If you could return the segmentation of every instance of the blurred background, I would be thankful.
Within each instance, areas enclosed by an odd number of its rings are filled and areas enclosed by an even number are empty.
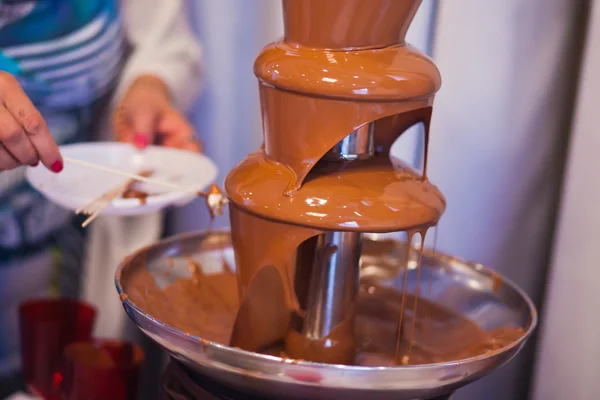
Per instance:
[[[600,328],[595,295],[600,290],[600,270],[597,257],[600,234],[600,135],[597,122],[600,106],[600,3],[590,0],[424,0],[406,40],[433,58],[441,72],[443,85],[435,100],[429,151],[428,177],[446,196],[447,209],[435,233],[428,235],[428,244],[443,252],[489,266],[517,284],[535,303],[540,313],[540,325],[524,350],[506,366],[459,391],[452,400],[595,400],[600,398]],[[63,295],[80,295],[99,309],[94,337],[120,337],[144,341],[147,359],[144,365],[141,399],[158,400],[165,355],[129,322],[114,287],[114,270],[125,255],[160,236],[205,229],[209,222],[204,201],[198,201],[167,213],[166,230],[162,233],[162,215],[154,214],[145,218],[99,218],[97,233],[85,238],[79,230],[56,231],[57,246],[71,249],[64,261],[41,245],[38,254],[28,247],[16,258],[0,265],[0,326],[17,327],[17,307],[22,299],[50,281],[52,264],[67,264],[64,273],[73,283]],[[262,128],[257,81],[252,70],[255,57],[266,44],[280,38],[283,32],[281,0],[185,0],[185,15],[202,45],[203,89],[189,115],[208,156],[218,164],[220,185],[230,169],[262,144]],[[51,125],[63,138],[75,139],[77,131],[111,131],[90,117],[110,106],[102,97],[97,105],[83,104],[72,87],[86,91],[89,76],[102,72],[105,87],[116,74],[122,53],[126,53],[115,9],[119,1],[63,0],[62,9],[56,1],[0,0],[0,29],[6,28],[0,38],[0,67],[30,84],[32,93],[44,86],[33,78],[48,66],[59,69],[57,77],[69,83],[48,99],[74,105],[77,115],[51,114]],[[10,196],[10,207],[0,212],[0,231],[10,239],[10,221],[24,220],[16,209],[35,217],[41,209],[53,218],[58,207],[45,209],[46,201],[35,193],[36,203],[27,203],[24,197]],[[420,169],[425,148],[421,127],[413,127],[398,139],[391,153]],[[45,34],[73,30],[59,18],[66,15],[73,25],[91,17],[75,47],[55,56],[52,41],[36,50]],[[162,15],[159,5],[174,5],[173,0],[137,0],[136,28],[161,27],[151,18]],[[1,329],[0,334],[0,360],[16,354],[17,329]],[[193,58],[195,48],[186,34],[171,36],[175,59]],[[3,170],[0,190],[24,179],[24,167],[12,175]],[[25,17],[34,9],[48,20],[33,19],[17,29],[8,25]],[[197,80],[160,62],[169,77],[177,77],[185,83]],[[146,55],[154,55],[170,46],[155,38]],[[77,79],[72,82],[68,54],[77,54]],[[0,392],[18,376],[5,376],[0,370]],[[104,58],[92,56],[100,48],[112,63],[103,65]],[[103,14],[92,15],[94,6],[106,2]],[[42,61],[30,62],[31,51],[43,53]],[[218,218],[216,227],[228,227],[228,218]],[[33,46],[23,53],[21,38]],[[84,263],[97,267],[79,271]],[[6,50],[15,39],[19,46]],[[47,93],[42,90],[38,94],[44,101]]]
[[[600,380],[593,377],[599,366],[600,326],[593,314],[593,293],[597,292],[599,274],[595,272],[594,232],[599,233],[600,212],[594,212],[600,198],[600,177],[594,151],[600,150],[595,118],[600,86],[595,71],[600,70],[600,34],[596,28],[600,22],[600,10],[597,3],[583,0],[425,0],[408,35],[409,42],[432,56],[441,71],[444,82],[435,102],[431,139],[429,175],[447,197],[448,207],[439,227],[437,249],[491,266],[525,289],[542,312],[542,325],[524,352],[507,366],[459,392],[456,399],[595,399],[600,391]],[[192,118],[208,154],[220,167],[220,182],[237,162],[260,146],[262,136],[257,86],[252,67],[260,48],[283,35],[280,0],[197,0],[189,2],[189,17],[202,43],[205,69],[205,88],[194,109]],[[172,213],[169,219],[169,233],[195,230],[206,225],[204,206],[198,203]],[[417,165],[424,149],[417,129],[400,138],[393,153]],[[592,285],[589,291],[579,290]]]

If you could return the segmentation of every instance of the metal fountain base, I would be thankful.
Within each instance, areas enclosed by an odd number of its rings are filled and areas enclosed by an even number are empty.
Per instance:
[[[179,363],[183,364],[195,382],[243,394],[244,398],[301,400],[312,399],[382,400],[386,399],[405,400],[444,399],[457,389],[482,377],[513,358],[523,346],[538,322],[536,311],[530,299],[516,286],[485,267],[438,253],[424,251],[421,272],[421,281],[430,285],[430,290],[420,292],[423,298],[436,302],[470,319],[486,331],[501,327],[512,326],[521,327],[525,333],[521,338],[498,350],[483,356],[443,363],[413,366],[377,367],[347,366],[291,361],[216,344],[186,334],[153,318],[126,297],[122,304],[130,318],[146,335],[159,344]],[[139,251],[124,261],[117,271],[116,285],[120,295],[127,295],[129,279],[141,268],[147,268],[153,275],[159,287],[166,287],[178,277],[190,277],[186,256],[191,256],[202,265],[205,271],[212,269],[216,272],[222,269],[224,257],[231,267],[235,265],[228,232],[213,231],[185,235],[171,238]],[[377,279],[381,285],[401,287],[403,279],[396,268],[404,260],[405,244],[382,235],[365,235],[361,260],[361,275]],[[409,264],[408,291],[413,293],[417,282],[416,260],[417,252],[410,252],[415,255]]]
[[[264,400],[264,397],[251,396],[245,393],[234,390],[204,376],[195,373],[176,361],[171,360],[163,378],[161,400]],[[426,399],[422,400],[450,400],[452,394]]]

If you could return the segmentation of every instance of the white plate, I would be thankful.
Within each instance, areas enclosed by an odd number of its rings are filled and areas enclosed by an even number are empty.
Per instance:
[[[60,147],[62,155],[75,159],[112,168],[131,173],[137,173],[143,170],[151,170],[154,174],[149,178],[171,183],[195,191],[203,191],[217,178],[217,169],[214,163],[205,156],[187,151],[155,146],[151,146],[142,151],[136,149],[131,145],[113,142],[100,142],[69,145]],[[65,162],[64,171],[56,175],[42,166],[27,169],[26,176],[31,185],[43,194],[51,201],[68,209],[75,210],[127,181],[126,177]],[[135,187],[150,194],[143,205],[139,199],[116,198],[103,212],[104,214],[135,215],[153,212],[172,205],[180,206],[189,203],[196,197],[193,193],[179,192],[160,186],[138,182]]]

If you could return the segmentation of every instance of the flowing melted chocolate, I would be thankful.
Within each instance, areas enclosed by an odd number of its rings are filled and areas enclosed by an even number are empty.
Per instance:
[[[350,326],[344,326],[327,340],[335,341],[337,333],[343,336],[346,329],[352,329],[356,337],[357,358],[345,364],[369,366],[396,366],[396,352],[398,329],[398,318],[402,311],[402,302],[405,301],[400,357],[404,364],[426,364],[457,360],[485,355],[512,343],[523,335],[522,328],[508,327],[486,332],[468,319],[438,304],[422,299],[418,300],[418,311],[415,315],[416,298],[409,294],[403,297],[403,291],[380,286],[370,278],[362,278],[360,286],[355,322]],[[234,324],[239,306],[237,278],[225,267],[224,272],[210,275],[202,273],[202,269],[195,263],[191,263],[195,275],[190,279],[179,279],[162,291],[156,284],[154,276],[143,267],[128,279],[129,297],[137,306],[155,318],[191,335],[226,345],[230,344]],[[292,332],[299,344],[312,359],[327,358],[316,345],[307,344],[298,333]],[[286,358],[290,356],[280,339],[258,350],[261,352]]]
[[[174,326],[191,335],[197,335],[208,341],[213,341],[224,344],[229,344],[235,319],[239,305],[236,276],[227,269],[222,273],[215,275],[204,275],[196,263],[189,263],[193,271],[192,279],[180,279],[174,284],[162,290],[156,285],[154,276],[142,268],[139,273],[135,274],[128,283],[128,293],[131,300],[149,315],[167,324]]]

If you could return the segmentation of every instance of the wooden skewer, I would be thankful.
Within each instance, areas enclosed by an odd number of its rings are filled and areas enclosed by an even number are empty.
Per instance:
[[[118,170],[108,167],[79,160],[63,156],[63,160],[67,162],[85,167],[102,171],[126,177],[151,184],[170,188],[181,192],[192,193],[198,196],[207,197],[209,193],[206,193],[182,187],[178,185],[149,178],[136,174]]]

